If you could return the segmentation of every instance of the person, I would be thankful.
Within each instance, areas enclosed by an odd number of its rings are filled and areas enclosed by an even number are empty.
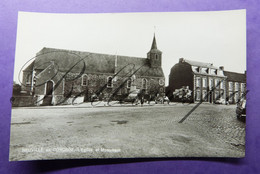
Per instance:
[[[91,104],[93,107],[93,103],[96,98],[97,97],[95,93],[91,95]]]
[[[169,106],[170,101],[168,97],[169,96],[165,96],[164,101],[163,99],[163,104],[165,100]]]
[[[141,106],[143,106],[144,101],[144,97],[142,95],[141,100]]]
[[[151,98],[152,98],[151,95],[149,95],[147,103],[150,104]]]

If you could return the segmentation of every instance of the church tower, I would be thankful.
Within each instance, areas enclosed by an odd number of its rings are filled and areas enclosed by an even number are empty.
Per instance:
[[[151,50],[147,53],[147,57],[151,67],[161,67],[161,63],[162,53],[161,51],[157,49],[157,47],[155,35],[154,34],[153,42],[151,48]]]

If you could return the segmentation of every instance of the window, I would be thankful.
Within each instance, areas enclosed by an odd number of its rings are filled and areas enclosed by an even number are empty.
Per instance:
[[[236,92],[234,96],[235,103],[236,102],[238,102],[239,96],[240,95]]]
[[[108,88],[112,88],[113,82],[112,84],[112,79],[113,79],[110,75],[107,79],[107,86]]]
[[[164,88],[160,88],[160,91],[161,93],[164,92]]]
[[[202,85],[205,89],[207,86],[207,79],[205,78],[204,77],[202,81]]]
[[[122,95],[122,88],[120,88],[117,93],[118,95]]]
[[[82,86],[87,86],[88,78],[88,77],[85,73],[82,77]]]
[[[220,98],[223,99],[224,99],[224,93],[225,92],[221,91]]]
[[[209,88],[212,89],[213,87],[213,79],[211,77],[209,80]]]
[[[215,100],[218,100],[220,98],[219,93],[219,91],[215,91]]]
[[[208,68],[201,68],[201,73],[208,74]]]
[[[217,70],[215,69],[210,69],[210,74],[212,75],[216,75],[217,74]]]
[[[218,88],[219,88],[220,84],[219,83],[219,79],[215,79],[215,87]]]
[[[233,91],[233,82],[229,82],[229,91]]]
[[[241,83],[241,92],[245,92],[245,83]]]
[[[26,84],[30,84],[31,82],[31,74],[27,74],[26,79]]]
[[[201,86],[200,77],[196,77],[196,87],[200,87]]]
[[[147,79],[142,79],[142,89],[146,89],[147,87]]]
[[[131,79],[129,80],[127,80],[127,88],[131,88]]]
[[[205,90],[203,90],[202,97],[204,101],[207,101],[207,91]]]
[[[230,102],[232,103],[233,101],[233,92],[229,92],[229,97],[228,95],[229,101]]]
[[[239,83],[237,82],[235,82],[235,91],[238,91],[239,89]]]
[[[201,98],[200,97],[200,90],[197,90],[196,93],[196,99],[198,102]]]
[[[223,89],[224,89],[224,84],[222,80],[220,83],[220,88]]]

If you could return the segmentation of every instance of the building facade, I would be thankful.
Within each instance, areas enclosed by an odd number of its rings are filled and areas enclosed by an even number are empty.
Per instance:
[[[165,91],[165,80],[163,71],[161,66],[162,56],[162,52],[157,49],[156,38],[154,36],[151,48],[146,58],[133,57],[84,52],[66,50],[50,48],[44,48],[36,54],[36,57],[33,62],[24,69],[22,87],[23,92],[35,97],[37,101],[36,105],[55,105],[63,103],[71,103],[71,101],[81,99],[86,102],[90,101],[93,94],[100,98],[112,100],[118,100],[127,96],[132,93],[137,93],[146,96],[163,96]]]
[[[227,71],[224,71],[224,75],[227,77],[226,82],[226,86],[227,96],[226,100],[230,103],[237,103],[239,100],[240,99],[246,96],[246,70],[245,73],[239,73]]]
[[[217,67],[213,66],[213,64],[194,61],[189,60],[182,58],[180,58],[178,63],[174,65],[171,69],[169,77],[169,85],[166,90],[166,94],[171,101],[177,101],[180,99],[174,95],[173,95],[175,91],[181,88],[185,88],[191,91],[191,96],[190,101],[193,102],[200,102],[200,101],[213,103],[218,100],[226,98],[226,77],[224,73],[223,67]]]

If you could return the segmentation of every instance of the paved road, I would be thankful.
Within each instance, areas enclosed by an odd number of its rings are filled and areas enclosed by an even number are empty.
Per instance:
[[[185,156],[202,157],[222,157],[226,156],[235,157],[243,157],[245,149],[245,123],[241,122],[236,119],[234,105],[225,106],[221,105],[202,104],[182,123],[178,123],[196,104],[182,104],[160,105],[148,106],[150,105],[138,106],[126,105],[122,106],[115,104],[111,107],[100,104],[92,108],[89,104],[73,106],[42,107],[36,108],[12,108],[11,138],[10,149],[10,160],[52,159],[77,158],[115,158],[126,157],[181,157]]]

